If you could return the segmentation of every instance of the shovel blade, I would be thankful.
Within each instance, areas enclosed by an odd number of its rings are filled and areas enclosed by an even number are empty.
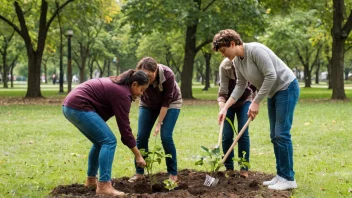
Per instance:
[[[206,178],[204,184],[206,186],[207,186],[211,187],[216,185],[219,181],[219,179],[217,178],[211,177],[210,175],[206,174]]]

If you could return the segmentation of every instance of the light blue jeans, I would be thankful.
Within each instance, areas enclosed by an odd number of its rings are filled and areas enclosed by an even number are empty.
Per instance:
[[[241,107],[237,108],[229,108],[227,112],[226,117],[230,119],[234,125],[235,116],[236,114],[238,126],[238,131],[237,133],[241,130],[247,121],[248,119],[248,115],[247,115],[249,107],[251,103],[252,102],[246,101]],[[238,142],[238,158],[243,158],[243,151],[247,152],[246,153],[245,158],[247,162],[249,162],[250,152],[250,142],[249,131],[248,133],[249,126],[242,135]],[[226,119],[224,122],[223,132],[223,136],[222,145],[224,154],[226,153],[231,146],[234,140],[234,132],[230,124]],[[234,156],[234,151],[231,151],[229,157],[225,160],[224,164],[226,168],[226,169],[230,169],[233,170],[234,168],[233,158]],[[248,166],[247,168],[241,168],[244,170],[248,170]]]
[[[295,173],[293,169],[293,149],[290,131],[292,126],[294,111],[296,105],[298,101],[300,91],[299,86],[297,79],[293,80],[287,89],[277,92],[272,98],[268,98],[268,110],[270,125],[270,135],[271,141],[273,145],[276,159],[276,163],[277,175],[278,175],[290,181],[293,181]]]
[[[94,111],[86,111],[76,110],[66,106],[62,106],[63,113],[68,120],[81,131],[81,133],[87,137],[93,144],[90,151],[88,159],[88,167],[87,176],[96,176],[99,168],[99,182],[106,182],[111,180],[112,165],[114,158],[115,151],[117,143],[116,138],[114,134],[103,119]]]
[[[171,154],[173,158],[166,158],[167,172],[172,175],[177,175],[178,171],[177,170],[177,157],[175,145],[173,139],[173,134],[174,128],[180,112],[180,109],[168,109],[162,125],[161,127],[160,134],[162,145],[166,154]],[[161,109],[151,109],[144,107],[140,107],[139,110],[138,128],[137,143],[137,147],[140,149],[144,148],[148,152],[148,143],[151,132],[155,122],[159,115]],[[135,165],[137,174],[144,174],[144,169],[139,167]]]

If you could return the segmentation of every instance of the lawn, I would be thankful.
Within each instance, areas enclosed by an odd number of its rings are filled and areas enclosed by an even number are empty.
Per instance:
[[[55,187],[61,184],[83,183],[86,175],[86,166],[90,143],[83,135],[66,120],[62,114],[60,103],[53,104],[5,105],[0,106],[0,132],[2,141],[0,143],[0,197],[44,197]],[[296,177],[299,188],[293,191],[293,197],[352,197],[352,161],[351,157],[352,143],[352,102],[342,102],[330,101],[331,91],[324,88],[302,88],[300,100],[296,110],[292,131]],[[204,170],[194,165],[198,155],[203,154],[199,146],[216,146],[219,127],[216,123],[218,108],[216,104],[216,87],[204,93],[201,85],[194,85],[194,97],[212,101],[187,102],[182,108],[174,133],[175,144],[177,148],[179,169],[191,169]],[[262,101],[260,115],[250,124],[251,146],[251,170],[275,175],[275,161],[272,145],[269,138],[269,131],[266,101]],[[113,177],[131,176],[134,172],[133,163],[133,156],[130,150],[121,143],[119,133],[114,119],[110,119],[108,123],[117,136],[118,142],[113,168]],[[25,87],[7,90],[0,88],[0,99],[8,97],[21,97],[25,95]],[[64,94],[57,94],[58,86],[45,85],[42,90],[43,96],[50,98],[63,98]],[[133,133],[137,132],[138,106],[135,102],[132,107],[130,116]],[[161,164],[156,171],[166,171],[165,163]],[[346,89],[347,96],[352,99],[352,89]],[[155,141],[150,141],[152,146]]]

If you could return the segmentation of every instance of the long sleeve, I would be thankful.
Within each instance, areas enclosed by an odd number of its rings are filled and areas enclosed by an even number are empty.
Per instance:
[[[270,58],[269,54],[263,49],[259,47],[256,47],[252,52],[252,54],[251,59],[252,57],[254,64],[255,62],[257,66],[259,71],[261,71],[264,77],[264,80],[261,87],[258,92],[254,100],[254,102],[258,103],[259,104],[262,99],[267,95],[268,95],[273,86],[275,82],[277,77],[275,69],[272,61]]]

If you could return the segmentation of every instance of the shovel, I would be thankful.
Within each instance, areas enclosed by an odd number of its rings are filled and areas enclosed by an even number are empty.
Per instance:
[[[223,129],[224,125],[224,122],[225,121],[221,122],[219,134],[218,140],[218,144],[214,147],[216,148],[220,148],[220,146],[222,139]]]
[[[228,150],[227,152],[220,163],[219,164],[219,165],[223,164],[230,154],[236,144],[244,132],[247,128],[249,124],[252,120],[251,118],[248,118],[247,122],[245,124],[242,128],[240,132],[239,132],[231,146]],[[204,185],[209,186],[214,186],[218,183],[219,179],[211,177],[212,176],[206,175],[206,179],[204,183]]]

